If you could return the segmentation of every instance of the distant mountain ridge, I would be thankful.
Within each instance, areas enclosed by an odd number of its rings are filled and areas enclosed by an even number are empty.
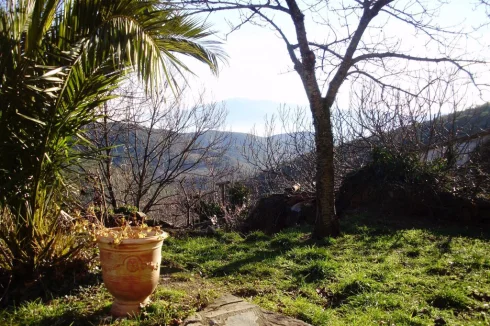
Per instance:
[[[487,103],[473,108],[458,112],[456,116],[451,114],[441,116],[442,122],[440,126],[448,132],[454,132],[456,137],[476,134],[483,131],[490,131],[490,103]],[[200,136],[198,140],[204,144],[212,140],[218,134],[226,137],[230,144],[228,149],[222,159],[223,162],[239,164],[246,169],[251,167],[242,155],[241,149],[247,138],[253,135],[243,132],[210,130]],[[287,134],[278,134],[270,137],[275,141],[286,141]],[[425,122],[419,127],[422,130],[429,128],[429,123]],[[265,141],[265,137],[258,136],[254,135],[253,137],[258,137],[259,141],[261,140]],[[192,133],[183,133],[182,136],[187,137],[192,135]],[[116,140],[114,144],[117,147],[122,144]],[[159,131],[154,132],[154,137],[158,137]],[[146,127],[138,126],[140,132]],[[120,153],[120,148],[115,150],[116,153]],[[204,166],[198,166],[198,171]],[[249,101],[243,101],[244,104]]]

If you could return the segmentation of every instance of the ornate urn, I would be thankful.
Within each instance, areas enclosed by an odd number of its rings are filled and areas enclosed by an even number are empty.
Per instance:
[[[149,303],[149,297],[157,287],[159,281],[161,257],[161,249],[163,241],[168,235],[167,233],[159,230],[154,230],[145,233],[139,232],[143,228],[133,227],[131,229],[132,234],[142,234],[146,237],[138,238],[125,238],[117,240],[117,232],[119,228],[115,228],[109,229],[111,235],[116,234],[116,236],[97,236],[97,242],[100,252],[100,259],[104,284],[108,290],[114,297],[114,301],[111,310],[112,315],[118,317],[125,317],[129,315],[134,315],[139,313],[142,307]]]

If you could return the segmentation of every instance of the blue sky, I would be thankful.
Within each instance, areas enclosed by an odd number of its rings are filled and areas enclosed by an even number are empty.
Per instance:
[[[307,101],[302,85],[298,76],[293,70],[283,42],[276,34],[267,27],[260,27],[247,24],[227,37],[224,42],[223,47],[229,57],[228,64],[223,64],[218,78],[214,76],[202,65],[190,63],[191,69],[196,73],[197,77],[191,79],[191,90],[196,93],[206,88],[206,95],[209,100],[224,101],[235,99],[241,100],[230,101],[228,106],[229,114],[228,122],[232,130],[244,132],[249,131],[254,124],[261,125],[265,114],[269,115],[280,103],[294,105],[307,105]],[[490,21],[483,9],[476,10],[471,1],[463,0],[456,0],[449,6],[445,7],[438,18],[441,25],[450,26],[460,24],[469,28]],[[386,33],[399,37],[405,42],[401,45],[407,52],[430,55],[432,51],[414,37],[411,29],[393,22],[389,22]],[[489,51],[490,37],[489,28],[485,27],[479,34],[476,40],[466,39],[461,39],[455,44],[473,55],[482,49],[485,53]],[[209,21],[222,39],[229,28],[226,20],[236,22],[237,17],[230,12],[224,14],[211,15]],[[308,35],[318,39],[326,38],[324,28],[316,27],[311,22],[307,22]],[[340,106],[348,104],[350,85],[344,85],[338,98]],[[483,101],[488,101],[490,97],[485,94],[483,99],[476,96],[472,92],[469,96],[468,104],[479,103]],[[276,17],[281,22],[288,23],[287,19]],[[285,29],[288,34],[292,32],[290,26]],[[250,105],[245,104],[247,100],[251,100]]]

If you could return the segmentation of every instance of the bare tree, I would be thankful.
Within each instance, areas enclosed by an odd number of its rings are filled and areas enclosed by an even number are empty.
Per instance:
[[[185,216],[187,226],[194,225],[196,218],[195,209],[203,200],[211,202],[218,202],[217,193],[217,183],[225,181],[232,181],[241,176],[240,171],[240,165],[229,162],[223,162],[222,158],[213,157],[215,158],[208,158],[203,161],[205,167],[197,173],[190,173],[178,180],[179,192],[176,198],[177,202]]]
[[[454,88],[453,80],[441,80],[418,92],[422,95],[414,98],[396,89],[380,89],[371,81],[352,89],[350,104],[347,109],[335,108],[332,113],[332,125],[334,136],[335,189],[337,190],[346,174],[362,167],[370,162],[371,154],[374,147],[384,148],[394,153],[420,155],[422,162],[435,158],[435,150],[439,157],[448,157],[453,150],[452,157],[458,157],[464,150],[464,145],[454,149],[456,140],[472,132],[478,132],[470,124],[471,119],[463,123],[458,120],[466,106]],[[313,191],[315,185],[316,157],[313,131],[309,117],[303,109],[281,107],[276,114],[266,121],[266,131],[262,138],[253,131],[246,139],[242,148],[242,155],[249,164],[255,168],[256,189],[260,193],[279,192],[298,183],[303,191]]]
[[[481,110],[469,109],[463,99],[464,88],[455,90],[453,76],[447,79],[440,78],[427,87],[418,91],[421,96],[413,97],[395,89],[380,89],[371,80],[352,89],[350,104],[347,109],[335,108],[332,113],[332,125],[334,137],[335,190],[339,188],[344,176],[349,172],[360,169],[371,161],[371,153],[374,148],[382,148],[401,155],[418,155],[423,162],[431,161],[438,158],[447,158],[447,168],[453,167],[457,158],[468,154],[469,144],[464,139],[479,133],[482,127],[474,122],[479,119]],[[246,161],[255,168],[255,188],[258,193],[279,192],[296,184],[300,184],[302,190],[310,191],[314,189],[316,156],[313,130],[309,129],[311,124],[304,110],[281,107],[276,115],[266,121],[266,132],[262,137],[253,132],[246,139],[242,148],[242,154]]]
[[[477,87],[481,86],[473,69],[474,65],[486,65],[486,60],[473,57],[458,47],[458,41],[469,34],[459,26],[453,27],[441,26],[435,22],[438,14],[446,1],[396,0],[368,0],[299,2],[295,0],[225,0],[183,1],[187,9],[199,13],[207,13],[238,9],[242,20],[231,29],[235,30],[245,23],[255,23],[270,26],[282,39],[293,65],[301,80],[308,98],[313,118],[317,158],[316,163],[317,220],[314,234],[318,237],[335,236],[340,232],[334,205],[334,141],[331,116],[341,86],[348,80],[353,83],[371,80],[379,87],[395,89],[414,97],[418,96],[411,86],[419,83],[424,70],[446,67],[455,67],[461,76],[469,80]],[[406,43],[407,36],[396,33],[404,28],[411,30],[423,45],[422,50]],[[321,33],[311,28],[307,34],[307,27],[316,24]],[[433,81],[428,80],[426,84],[430,85]]]
[[[170,185],[190,173],[205,168],[205,162],[222,156],[229,146],[228,134],[215,131],[224,125],[226,114],[225,108],[215,103],[205,105],[202,95],[193,106],[187,107],[182,103],[182,94],[175,96],[168,90],[148,98],[133,84],[122,90],[123,94],[117,102],[113,102],[103,107],[102,117],[91,131],[92,140],[104,154],[99,163],[99,170],[106,188],[109,201],[114,208],[122,204],[135,206],[144,213],[157,209],[167,197],[175,195],[175,189],[169,189]]]
[[[416,154],[425,162],[438,158],[448,158],[446,164],[449,169],[454,166],[457,159],[467,151],[467,142],[463,139],[474,136],[482,131],[477,121],[481,111],[469,108],[464,98],[463,94],[467,88],[461,88],[455,89],[454,76],[449,75],[448,79],[433,79],[433,83],[423,89],[418,90],[419,96],[414,97],[395,89],[380,89],[372,82],[362,85],[352,91],[350,108],[344,110],[338,109],[334,112],[333,118],[336,141],[336,167],[347,171],[361,167],[369,161],[369,155],[373,148],[378,147],[386,148],[393,152],[408,154]]]
[[[294,108],[283,106],[279,108],[277,115],[266,118],[264,135],[259,135],[254,128],[247,136],[241,147],[241,154],[247,163],[254,168],[253,187],[258,194],[281,192],[297,184],[304,191],[314,191],[315,185],[315,158],[314,135],[310,118],[307,111],[300,107]]]
[[[120,113],[117,105],[112,104],[110,109],[107,102],[100,108],[102,116],[100,120],[95,122],[90,130],[93,143],[101,155],[98,161],[98,171],[104,184],[107,189],[107,198],[114,209],[118,207],[115,190],[113,174],[113,162],[116,149],[115,146],[119,145],[121,141],[118,129],[121,127],[116,123],[114,123]],[[118,104],[122,103],[120,100]]]

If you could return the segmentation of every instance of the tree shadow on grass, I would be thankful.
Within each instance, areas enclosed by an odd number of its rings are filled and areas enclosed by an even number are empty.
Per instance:
[[[406,233],[401,231],[418,229],[429,231],[423,236],[432,238],[435,243],[434,247],[441,255],[450,252],[453,239],[458,236],[482,239],[490,239],[490,230],[476,226],[472,228],[467,227],[463,228],[459,225],[435,223],[421,219],[397,217],[390,217],[378,214],[351,214],[341,220],[341,229],[344,235],[355,236],[359,246],[358,250],[361,255],[364,249],[366,255],[371,255],[374,251],[388,253],[400,249],[409,258],[417,258],[421,253],[418,247],[417,239],[411,239]],[[177,269],[200,270],[202,265],[211,261],[216,261],[216,264],[208,264],[203,273],[210,277],[220,277],[228,275],[239,274],[243,275],[252,274],[257,277],[268,277],[269,268],[264,262],[272,261],[278,257],[283,256],[292,249],[308,246],[315,247],[327,247],[336,243],[335,239],[327,238],[316,240],[310,236],[313,227],[299,227],[287,229],[273,236],[266,235],[261,232],[257,232],[246,235],[244,241],[236,243],[231,242],[223,243],[229,247],[224,248],[217,246],[212,248],[208,247],[204,248],[202,252],[194,252],[195,256],[200,257],[200,261],[186,263]],[[329,266],[305,266],[311,268],[321,270],[322,274]],[[210,235],[210,237],[219,238],[219,236]],[[166,272],[173,273],[171,269]]]
[[[407,262],[422,255],[429,248],[426,244],[433,243],[430,247],[432,257],[437,260],[445,255],[451,253],[454,241],[459,242],[458,237],[467,238],[467,241],[478,240],[486,242],[490,240],[490,227],[479,225],[470,226],[452,222],[436,222],[421,218],[397,216],[390,216],[364,213],[348,215],[341,221],[341,229],[344,235],[350,235],[356,237],[356,241],[359,245],[359,253],[363,255],[369,255],[376,251],[385,255],[397,251],[404,255]],[[485,261],[471,263],[467,262],[464,268],[481,268],[489,265]],[[416,231],[415,236],[404,231]],[[477,251],[476,255],[482,254]]]
[[[71,310],[67,311],[60,315],[52,316],[48,316],[43,318],[37,322],[29,325],[40,326],[47,326],[62,325],[79,326],[94,325],[107,324],[115,320],[110,315],[111,304],[105,307],[98,309],[92,312],[83,312],[75,310]]]
[[[37,299],[47,302],[57,298],[76,293],[82,287],[99,285],[102,281],[101,273],[88,273],[84,276],[75,278],[71,273],[66,274],[62,277],[54,275],[48,271],[34,282],[26,283],[21,280],[14,280],[6,271],[0,278],[1,288],[7,289],[0,300],[0,307],[4,308],[14,305],[19,305]]]
[[[373,236],[395,234],[399,231],[405,230],[420,229],[427,230],[435,235],[451,237],[458,236],[490,240],[490,226],[488,222],[475,223],[473,226],[463,222],[439,221],[433,221],[423,217],[403,216],[394,216],[378,213],[361,213],[359,214],[350,214],[341,220],[341,231],[346,234],[367,234]]]
[[[272,259],[285,253],[280,250],[268,250],[266,251],[261,251],[254,254],[246,258],[241,259],[230,262],[216,269],[212,272],[212,276],[218,277],[221,276],[225,276],[231,274],[239,273],[241,269],[247,265],[252,264],[259,263],[267,259]]]
[[[284,230],[274,236],[260,239],[263,240],[269,240],[266,247],[261,247],[255,248],[251,245],[252,251],[246,257],[231,261],[217,268],[212,272],[212,276],[217,277],[238,273],[247,274],[251,273],[260,274],[264,274],[255,276],[267,276],[267,270],[259,271],[261,270],[253,271],[246,268],[247,265],[252,265],[261,263],[268,260],[272,260],[278,257],[283,256],[289,251],[295,248],[310,246],[316,246],[320,247],[329,243],[327,239],[316,240],[310,236],[299,239],[289,235],[298,231],[298,228]],[[311,233],[312,229],[311,227],[300,227],[301,232]],[[250,244],[253,241],[249,241],[247,236],[244,243]],[[255,238],[254,233],[251,238]]]

